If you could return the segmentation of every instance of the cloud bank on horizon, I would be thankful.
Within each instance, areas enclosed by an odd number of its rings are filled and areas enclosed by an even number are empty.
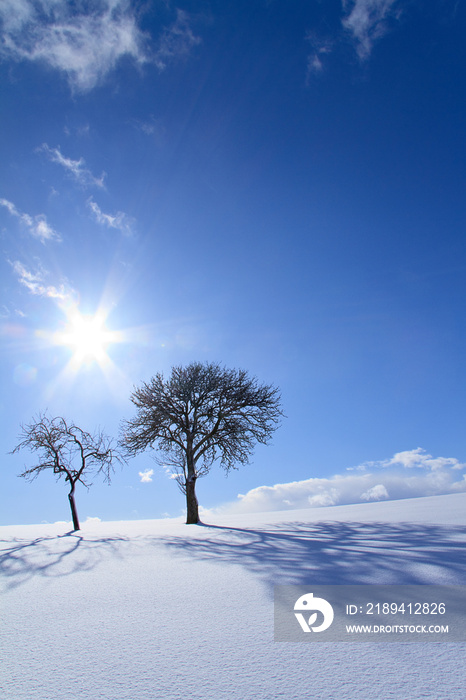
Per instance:
[[[262,512],[342,505],[384,500],[391,500],[466,492],[466,463],[459,462],[456,458],[434,457],[421,448],[397,453],[390,459],[365,463],[356,467],[347,468],[347,474],[337,474],[329,478],[313,478],[268,486],[260,486],[238,496],[238,501],[224,505],[211,511],[215,513],[239,513]]]

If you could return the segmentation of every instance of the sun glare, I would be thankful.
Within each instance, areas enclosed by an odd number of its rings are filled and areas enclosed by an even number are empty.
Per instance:
[[[105,318],[98,314],[91,316],[87,316],[76,313],[73,317],[69,319],[69,323],[65,330],[61,336],[61,344],[69,347],[74,351],[74,355],[73,359],[76,364],[97,362],[101,364],[107,359],[107,349],[112,342],[117,342],[114,332],[109,331],[106,327],[105,322]]]
[[[47,344],[51,346],[59,346],[67,351],[68,360],[48,387],[48,392],[51,396],[58,391],[65,391],[72,386],[83,369],[93,374],[94,370],[98,370],[98,375],[103,376],[108,387],[115,394],[119,395],[120,388],[128,386],[127,378],[112,357],[111,348],[118,344],[130,342],[131,334],[128,330],[112,330],[106,325],[109,311],[103,304],[93,315],[82,314],[75,305],[65,311],[66,320],[61,329],[54,332],[47,339]],[[42,336],[47,337],[44,332]]]

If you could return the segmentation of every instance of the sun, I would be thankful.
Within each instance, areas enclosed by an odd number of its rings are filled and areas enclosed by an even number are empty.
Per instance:
[[[130,329],[113,330],[107,324],[107,320],[114,306],[109,308],[101,304],[93,314],[84,314],[74,305],[70,308],[64,309],[64,318],[59,329],[49,334],[45,332],[39,334],[45,340],[44,347],[59,347],[63,349],[63,365],[47,389],[48,393],[52,395],[56,392],[71,389],[79,376],[84,376],[95,378],[95,389],[101,386],[100,382],[102,377],[111,392],[119,395],[121,387],[128,387],[128,381],[126,375],[119,366],[117,358],[121,358],[121,353],[112,351],[115,346],[134,342],[133,334]]]
[[[104,325],[96,316],[92,317],[78,316],[71,324],[66,341],[69,346],[74,349],[75,353],[84,359],[98,359],[105,355],[107,346],[110,341],[109,334]]]
[[[97,313],[91,316],[83,315],[76,311],[68,320],[68,323],[63,333],[60,334],[60,344],[67,346],[73,351],[73,364],[77,365],[96,362],[102,365],[107,359],[107,349],[113,343],[118,341],[116,333],[111,331],[106,327],[104,315]]]

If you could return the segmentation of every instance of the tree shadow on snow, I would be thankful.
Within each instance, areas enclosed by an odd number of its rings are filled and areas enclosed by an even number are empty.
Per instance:
[[[182,557],[188,565],[194,559],[222,565],[239,565],[257,575],[269,586],[280,584],[420,584],[461,585],[466,583],[466,528],[414,523],[304,522],[289,522],[252,529],[203,524],[199,528],[187,527],[185,535],[153,535],[93,537],[76,532],[64,535],[44,536],[28,541],[17,539],[0,544],[0,570],[8,588],[16,587],[35,576],[58,577],[91,570],[108,557],[122,558],[124,554],[132,553],[137,540],[139,555],[151,556],[150,549],[160,547],[172,555]]]
[[[127,539],[120,537],[108,537],[95,539],[87,538],[78,532],[72,532],[61,535],[46,536],[38,537],[32,541],[16,539],[7,543],[5,547],[0,549],[0,570],[2,577],[6,578],[8,589],[21,585],[34,576],[58,577],[68,575],[80,571],[87,571],[93,569],[110,549],[117,556],[119,543]]]
[[[423,584],[458,585],[466,583],[466,560],[465,556],[466,528],[412,523],[354,523],[331,522],[311,523],[291,522],[259,529],[249,529],[204,525],[206,537],[178,537],[164,538],[163,542],[168,549],[181,555],[219,563],[240,565],[257,574],[271,586],[278,584],[393,584]]]

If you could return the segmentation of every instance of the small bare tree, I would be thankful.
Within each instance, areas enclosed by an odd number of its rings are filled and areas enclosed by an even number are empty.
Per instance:
[[[278,389],[270,385],[261,385],[244,370],[226,369],[217,364],[196,362],[184,367],[172,367],[171,376],[167,379],[160,373],[134,391],[130,399],[137,408],[137,414],[133,419],[123,422],[120,444],[124,447],[128,456],[134,456],[149,447],[157,446],[162,456],[159,463],[170,467],[177,482],[186,497],[187,509],[187,524],[199,523],[198,503],[195,488],[197,479],[207,474],[215,459],[220,459],[220,464],[227,472],[238,464],[246,464],[256,442],[266,444],[278,425],[282,414]]]
[[[61,417],[50,418],[45,414],[39,414],[38,418],[28,425],[21,425],[20,441],[13,450],[13,454],[25,449],[39,454],[38,463],[18,475],[32,481],[43,471],[50,469],[59,478],[64,477],[71,487],[68,496],[72,515],[74,531],[80,530],[80,526],[75,501],[75,488],[79,481],[87,487],[93,485],[87,480],[90,475],[102,474],[104,479],[108,484],[113,470],[113,460],[123,463],[124,459],[119,450],[112,447],[113,440],[99,430],[92,435]]]

